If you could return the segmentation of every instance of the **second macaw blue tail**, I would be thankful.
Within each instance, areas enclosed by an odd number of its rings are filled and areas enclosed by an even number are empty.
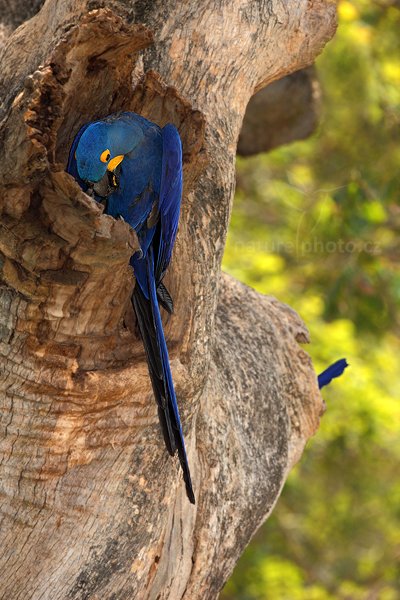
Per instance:
[[[172,456],[177,450],[182,470],[187,494],[191,503],[195,504],[195,500],[177,403],[170,366],[168,352],[163,329],[159,306],[160,299],[156,287],[152,249],[151,247],[146,257],[135,265],[136,270],[146,268],[147,289],[143,290],[141,285],[136,284],[132,298],[133,307],[137,316],[139,328],[146,352],[150,376],[158,407],[159,418],[166,446]],[[140,278],[143,286],[143,277]]]
[[[346,359],[340,359],[331,365],[318,376],[318,384],[320,389],[329,384],[333,378],[341,376],[348,364]]]

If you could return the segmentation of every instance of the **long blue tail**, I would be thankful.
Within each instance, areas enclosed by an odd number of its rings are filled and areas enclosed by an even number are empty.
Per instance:
[[[141,286],[137,283],[132,297],[132,301],[137,318],[147,357],[149,371],[158,408],[160,422],[168,452],[173,456],[177,450],[183,474],[188,498],[194,504],[195,500],[183,435],[175,391],[172,378],[167,347],[163,330],[157,294],[154,270],[153,252],[151,247],[140,267],[146,266],[147,289],[143,290]]]
[[[331,365],[318,376],[318,384],[320,389],[329,384],[333,378],[339,377],[344,371],[348,364],[346,359],[340,359]]]

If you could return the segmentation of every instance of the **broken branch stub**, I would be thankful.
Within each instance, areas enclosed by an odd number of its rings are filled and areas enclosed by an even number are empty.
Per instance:
[[[238,154],[242,156],[250,156],[271,150],[289,142],[306,138],[314,132],[317,125],[320,109],[320,89],[314,66],[310,67],[291,74],[271,84],[257,92],[250,100],[247,106],[238,142]]]

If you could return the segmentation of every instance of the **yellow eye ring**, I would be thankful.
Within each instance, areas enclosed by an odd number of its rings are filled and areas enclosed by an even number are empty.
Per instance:
[[[104,150],[100,156],[100,160],[104,163],[106,163],[109,161],[111,154],[110,156],[110,152],[107,148],[106,150]]]

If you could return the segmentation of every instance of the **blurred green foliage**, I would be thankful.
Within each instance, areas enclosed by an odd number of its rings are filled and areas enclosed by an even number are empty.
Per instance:
[[[263,293],[273,294],[296,309],[310,328],[312,343],[308,348],[318,372],[337,359],[346,356],[351,365],[342,377],[322,391],[328,407],[316,437],[310,442],[300,462],[290,476],[275,511],[250,544],[221,596],[226,600],[397,600],[400,596],[400,414],[399,355],[400,248],[398,242],[400,223],[399,193],[400,189],[400,10],[387,1],[344,0],[339,3],[340,24],[337,34],[317,62],[323,93],[323,114],[319,130],[312,138],[250,159],[237,159],[237,191],[224,261],[224,269]]]

